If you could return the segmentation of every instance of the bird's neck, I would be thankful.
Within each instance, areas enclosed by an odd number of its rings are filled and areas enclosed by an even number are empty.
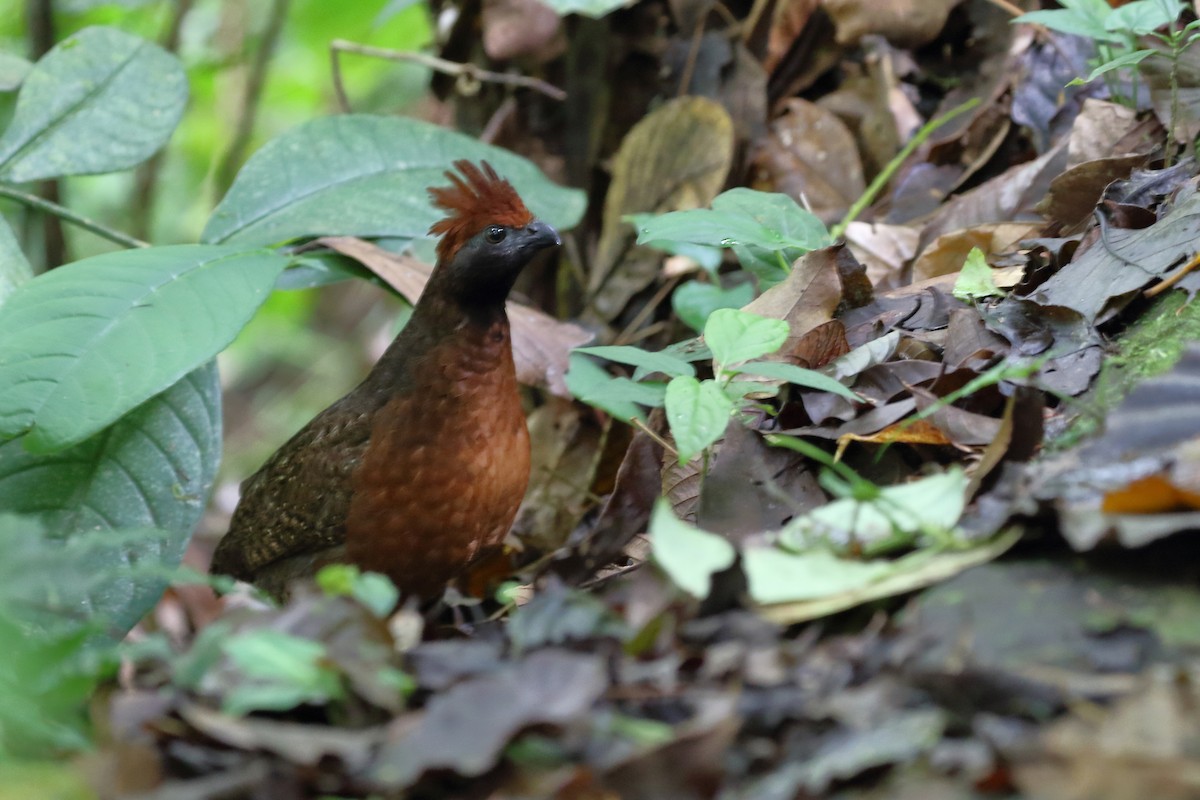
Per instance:
[[[422,295],[405,327],[387,349],[368,379],[385,394],[398,390],[414,379],[434,351],[449,345],[461,350],[471,371],[486,372],[494,370],[509,371],[513,370],[510,337],[510,327],[503,300],[490,303],[465,303],[457,298],[429,291],[437,288],[430,285]]]

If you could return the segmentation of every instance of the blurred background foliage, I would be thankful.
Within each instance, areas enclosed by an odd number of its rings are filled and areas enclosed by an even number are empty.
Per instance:
[[[358,0],[346,3],[305,0],[0,0],[0,51],[21,54],[32,61],[53,44],[88,26],[109,25],[159,44],[177,55],[188,73],[189,99],[185,116],[164,150],[138,169],[105,175],[67,177],[58,181],[59,202],[89,217],[157,245],[194,242],[242,163],[263,144],[300,123],[339,111],[328,46],[334,38],[406,52],[429,46],[433,37],[433,19],[428,5],[410,0]],[[305,421],[359,380],[394,331],[401,303],[373,287],[356,281],[329,288],[276,292],[220,361],[226,393],[226,449],[219,485],[229,489]],[[345,55],[340,57],[341,80],[355,112],[420,115],[431,73],[422,65]],[[14,203],[0,200],[0,211],[11,224],[35,269],[118,249],[117,245],[74,226],[53,223],[61,251],[49,254],[44,218]],[[0,93],[0,130],[11,120],[17,93]]]

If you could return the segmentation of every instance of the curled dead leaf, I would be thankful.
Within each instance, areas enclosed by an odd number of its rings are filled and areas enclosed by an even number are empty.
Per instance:
[[[539,310],[509,300],[506,307],[512,328],[512,347],[518,382],[542,388],[559,397],[571,398],[564,379],[570,351],[592,340],[592,334],[577,325],[557,320]],[[412,303],[416,302],[433,268],[411,257],[388,252],[369,242],[353,237],[325,237],[317,241],[328,247],[360,262]]]

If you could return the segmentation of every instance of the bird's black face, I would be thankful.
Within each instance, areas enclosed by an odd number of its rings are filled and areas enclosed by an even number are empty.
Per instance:
[[[540,250],[562,244],[560,238],[553,226],[536,219],[523,227],[493,225],[486,227],[462,246],[448,264],[444,265],[446,283],[451,292],[462,301],[473,305],[503,302],[520,272]]]

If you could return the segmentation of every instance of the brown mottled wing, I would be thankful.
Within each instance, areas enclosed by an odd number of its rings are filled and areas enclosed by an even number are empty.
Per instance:
[[[251,581],[264,569],[282,560],[344,544],[346,518],[352,491],[351,476],[363,457],[370,438],[372,415],[367,403],[353,393],[324,410],[282,447],[253,475],[242,484],[242,495],[228,532],[219,543],[213,558],[212,571]]]

